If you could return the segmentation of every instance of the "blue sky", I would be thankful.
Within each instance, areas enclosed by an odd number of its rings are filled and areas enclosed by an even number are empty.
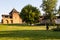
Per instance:
[[[3,14],[9,14],[10,11],[14,8],[18,11],[20,12],[23,7],[29,4],[30,4],[40,9],[41,12],[40,5],[42,4],[42,0],[1,0],[0,2],[0,22],[2,17],[1,16]],[[58,8],[60,4],[60,0],[58,0],[57,4],[57,8]]]

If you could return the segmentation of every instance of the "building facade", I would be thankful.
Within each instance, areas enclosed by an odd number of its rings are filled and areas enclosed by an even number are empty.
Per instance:
[[[15,9],[13,8],[11,12],[10,11],[9,15],[2,15],[2,19],[1,23],[4,24],[22,24],[22,19],[19,15],[19,12]]]

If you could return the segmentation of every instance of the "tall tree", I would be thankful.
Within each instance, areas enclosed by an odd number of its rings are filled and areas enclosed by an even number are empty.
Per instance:
[[[60,15],[60,5],[58,11],[59,17]]]
[[[47,17],[50,21],[51,24],[52,22],[53,17],[54,19],[54,14],[53,16],[54,12],[55,8],[56,8],[56,4],[57,0],[42,0],[43,4],[42,2],[42,10],[46,13]]]
[[[49,17],[50,21],[52,19],[53,13],[56,7],[56,4],[57,0],[43,0],[42,7],[43,11],[45,11],[45,12]]]
[[[31,5],[26,5],[21,11],[20,16],[22,17],[23,21],[24,21],[29,24],[32,24],[37,23],[40,15],[40,11],[35,7],[34,7]]]

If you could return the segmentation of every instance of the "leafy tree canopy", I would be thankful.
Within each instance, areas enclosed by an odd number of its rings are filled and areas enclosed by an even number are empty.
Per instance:
[[[58,11],[59,17],[60,15],[60,5]]]
[[[21,11],[20,15],[24,22],[28,23],[29,24],[37,23],[40,15],[40,11],[35,7],[34,7],[31,5],[26,5]]]
[[[49,18],[51,22],[54,16],[54,11],[56,8],[56,4],[57,0],[42,0],[43,4],[42,2],[42,8],[46,15],[48,15],[48,20]]]

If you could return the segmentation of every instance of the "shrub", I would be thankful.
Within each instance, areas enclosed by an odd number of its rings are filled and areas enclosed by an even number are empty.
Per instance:
[[[60,28],[54,28],[51,30],[56,31],[60,31]]]

